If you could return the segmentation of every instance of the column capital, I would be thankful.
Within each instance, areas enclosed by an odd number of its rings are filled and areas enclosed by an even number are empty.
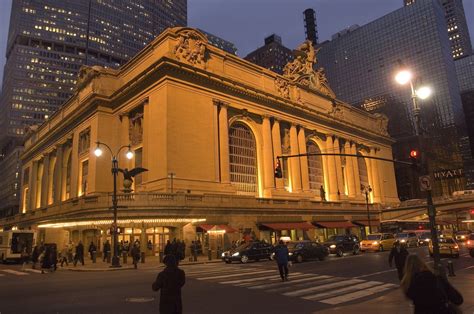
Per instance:
[[[261,117],[264,119],[268,119],[269,120],[274,117],[271,116],[271,115],[264,113],[266,114],[261,114]]]
[[[216,106],[222,107],[229,108],[230,104],[231,103],[227,102],[217,99],[213,99],[213,104]]]

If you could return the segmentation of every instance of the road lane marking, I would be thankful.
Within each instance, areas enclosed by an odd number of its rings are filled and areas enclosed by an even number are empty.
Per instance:
[[[29,275],[28,273],[22,272],[17,271],[9,269],[2,269],[1,271],[12,274],[20,276]]]
[[[253,274],[250,272],[247,273],[242,273],[226,275],[213,276],[207,277],[196,278],[196,279],[201,280],[208,280],[225,278],[242,276],[251,275]],[[265,271],[260,271],[259,274],[274,272],[276,271],[274,270],[269,270]]]
[[[236,284],[235,286],[243,287],[247,287],[258,286],[262,285],[262,283],[260,282],[245,282],[247,283]],[[266,284],[263,284],[264,285],[265,285],[278,282],[280,286],[281,284],[281,279],[278,273],[277,275],[273,276],[273,279],[265,280]],[[290,274],[291,279],[305,277],[309,274],[302,273],[302,274],[291,273],[293,274]]]
[[[219,273],[220,274],[224,272],[224,270],[220,270],[216,269],[218,270],[208,270],[202,271],[186,272],[186,274],[191,276],[194,275],[201,275],[208,274]],[[225,272],[232,273],[251,273],[256,271],[251,269],[240,270],[236,269],[234,270],[228,270]],[[258,271],[260,271],[259,269]]]
[[[218,282],[222,284],[227,284],[244,283],[249,282],[262,280],[275,278],[277,275],[279,278],[279,274],[275,272],[275,274],[271,276],[259,277],[249,278],[237,280],[228,281],[222,282]],[[294,273],[294,275],[301,275],[301,273]]]
[[[367,296],[371,295],[388,290],[397,286],[393,284],[385,284],[383,285],[374,287],[348,294],[336,297],[318,301],[322,303],[334,305],[347,302]]]
[[[288,296],[298,296],[307,294],[318,291],[324,290],[330,288],[334,288],[351,284],[359,283],[363,282],[363,280],[355,279],[349,279],[351,280],[346,280],[344,281],[327,284],[317,286],[304,289],[297,290],[289,292],[283,293],[283,295]]]
[[[318,285],[322,285],[323,283],[332,282],[335,280],[335,277],[329,276],[316,276],[318,277],[314,277],[308,278],[304,280],[290,280],[287,284],[283,284],[281,282],[278,284],[274,284],[270,286],[278,286],[278,288],[277,288],[266,290],[266,292],[278,292],[290,290],[293,290],[300,287],[305,287],[309,284],[314,284],[314,282],[307,282],[310,281],[319,280],[316,282]]]
[[[364,275],[355,277],[352,277],[355,279],[367,277],[384,273],[396,271],[396,269],[391,269],[389,270],[376,272],[374,273]]]
[[[41,274],[41,270],[33,269],[24,269],[23,271],[31,272],[36,273],[37,273]]]
[[[362,290],[363,289],[370,288],[375,286],[379,286],[383,284],[383,282],[373,281],[369,281],[358,284],[331,291],[324,292],[313,295],[309,295],[301,297],[307,300],[318,300],[320,299],[332,297],[340,295],[344,293]]]

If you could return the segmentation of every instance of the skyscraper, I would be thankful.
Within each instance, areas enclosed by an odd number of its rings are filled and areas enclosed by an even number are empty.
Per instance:
[[[68,99],[73,95],[79,69],[83,65],[100,65],[108,67],[118,67],[126,62],[166,28],[187,25],[187,0],[170,0],[166,1],[146,0],[87,0],[83,1],[71,0],[14,0],[12,6],[5,63],[2,94],[0,100],[0,147],[2,159],[7,158],[18,146],[26,131],[25,127],[40,124],[47,119]],[[8,179],[19,178],[11,169],[5,169],[5,163],[0,162],[0,166],[5,180],[10,182],[9,194],[17,194],[13,188],[19,183]],[[2,206],[13,207],[0,199]],[[6,179],[5,171],[9,172]]]
[[[315,47],[318,43],[318,35],[316,19],[314,10],[310,8],[308,8],[302,13],[304,14],[305,28],[306,39],[310,40],[313,44]]]
[[[449,39],[451,42],[452,55],[455,60],[472,54],[472,47],[467,24],[462,0],[438,0],[442,5],[445,11],[445,16]],[[406,6],[414,4],[417,0],[404,0],[404,5]]]
[[[444,9],[439,0],[418,0],[414,3],[401,8],[366,25],[355,28],[321,44],[319,55],[319,64],[325,68],[329,82],[339,98],[354,105],[362,104],[367,99],[389,95],[387,104],[396,106],[400,112],[407,112],[409,117],[413,116],[413,108],[409,89],[398,85],[394,81],[394,75],[399,68],[399,59],[417,75],[415,84],[423,83],[432,87],[435,92],[430,100],[421,103],[424,126],[430,136],[429,142],[430,152],[430,173],[435,174],[440,171],[449,170],[458,170],[463,168],[462,151],[460,138],[465,135],[465,122],[457,78],[446,24]],[[464,189],[464,177],[438,179],[434,185],[434,195],[449,195],[455,190]],[[403,140],[412,143],[410,136],[404,136]],[[417,187],[412,185],[412,190],[416,198]],[[394,148],[394,154],[398,153]]]
[[[292,50],[284,46],[282,43],[281,37],[275,34],[272,34],[264,39],[265,45],[249,53],[244,59],[263,67],[264,67],[282,75],[284,66],[290,61],[293,60],[293,55]]]

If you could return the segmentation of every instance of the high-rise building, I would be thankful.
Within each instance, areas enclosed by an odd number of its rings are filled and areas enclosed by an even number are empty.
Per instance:
[[[442,5],[445,11],[445,18],[448,32],[451,43],[452,54],[454,59],[458,59],[470,55],[472,52],[472,47],[467,24],[462,0],[438,0]],[[418,0],[404,0],[404,5],[408,6],[413,4]]]
[[[201,29],[197,29],[201,32],[206,35],[210,44],[219,48],[229,53],[236,55],[237,53],[237,49],[234,43],[233,43],[215,35],[205,31]]]
[[[9,159],[8,155],[16,151],[15,147],[19,144],[26,131],[26,127],[40,124],[50,117],[63,103],[73,95],[79,70],[82,65],[99,65],[115,68],[125,63],[167,27],[182,26],[187,25],[187,0],[170,0],[166,1],[144,0],[115,1],[109,0],[65,0],[61,1],[49,0],[14,0],[12,6],[4,72],[2,94],[0,100],[0,150],[3,157]],[[16,176],[11,168],[6,168],[6,163],[0,162],[0,169],[5,179],[14,186],[19,184],[14,181],[8,181]],[[0,199],[1,206],[15,206],[7,204]]]
[[[292,50],[284,46],[282,43],[281,37],[275,34],[272,34],[264,39],[265,45],[248,54],[244,59],[263,67],[271,70],[282,75],[284,66],[293,59],[293,55]]]
[[[305,28],[306,39],[311,41],[315,47],[318,43],[318,34],[315,13],[314,9],[310,8],[308,8],[302,13],[304,14]]]
[[[413,117],[413,107],[409,88],[395,84],[394,75],[399,69],[399,59],[416,74],[415,84],[423,83],[431,86],[435,93],[430,99],[421,103],[424,128],[430,136],[426,141],[430,144],[429,161],[430,173],[435,174],[440,171],[451,170],[462,173],[463,166],[462,151],[460,138],[465,135],[465,122],[457,78],[448,34],[446,27],[444,8],[438,0],[418,0],[414,3],[401,8],[366,25],[355,28],[321,44],[321,49],[318,55],[320,65],[324,67],[330,84],[339,98],[354,105],[362,104],[366,99],[389,95],[390,103],[394,103],[400,112],[407,112],[409,117]],[[453,191],[465,189],[465,177],[452,177],[435,180],[433,195],[450,195]],[[418,186],[411,186],[412,195],[400,195],[406,197],[419,197]],[[396,139],[412,143],[410,136],[404,136]]]

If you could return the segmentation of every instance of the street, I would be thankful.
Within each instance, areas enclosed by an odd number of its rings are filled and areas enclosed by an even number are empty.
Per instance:
[[[274,262],[270,261],[254,262],[243,264],[208,263],[182,266],[186,273],[187,281],[183,289],[184,313],[310,313],[338,306],[356,304],[381,296],[398,288],[398,281],[395,268],[388,268],[388,251],[355,255],[347,255],[342,258],[330,256],[326,261],[312,261],[293,265],[290,269],[290,279],[287,283],[280,281]],[[29,269],[22,271],[20,265],[0,265],[0,313],[158,313],[159,294],[151,291],[151,285],[161,267],[150,264],[140,264],[139,270],[107,271],[98,272],[59,270],[54,273],[41,274],[38,270]],[[466,251],[462,251],[460,259],[452,259],[456,272],[474,274],[474,259],[469,256]],[[417,253],[428,261],[427,247],[410,249],[411,253]]]

